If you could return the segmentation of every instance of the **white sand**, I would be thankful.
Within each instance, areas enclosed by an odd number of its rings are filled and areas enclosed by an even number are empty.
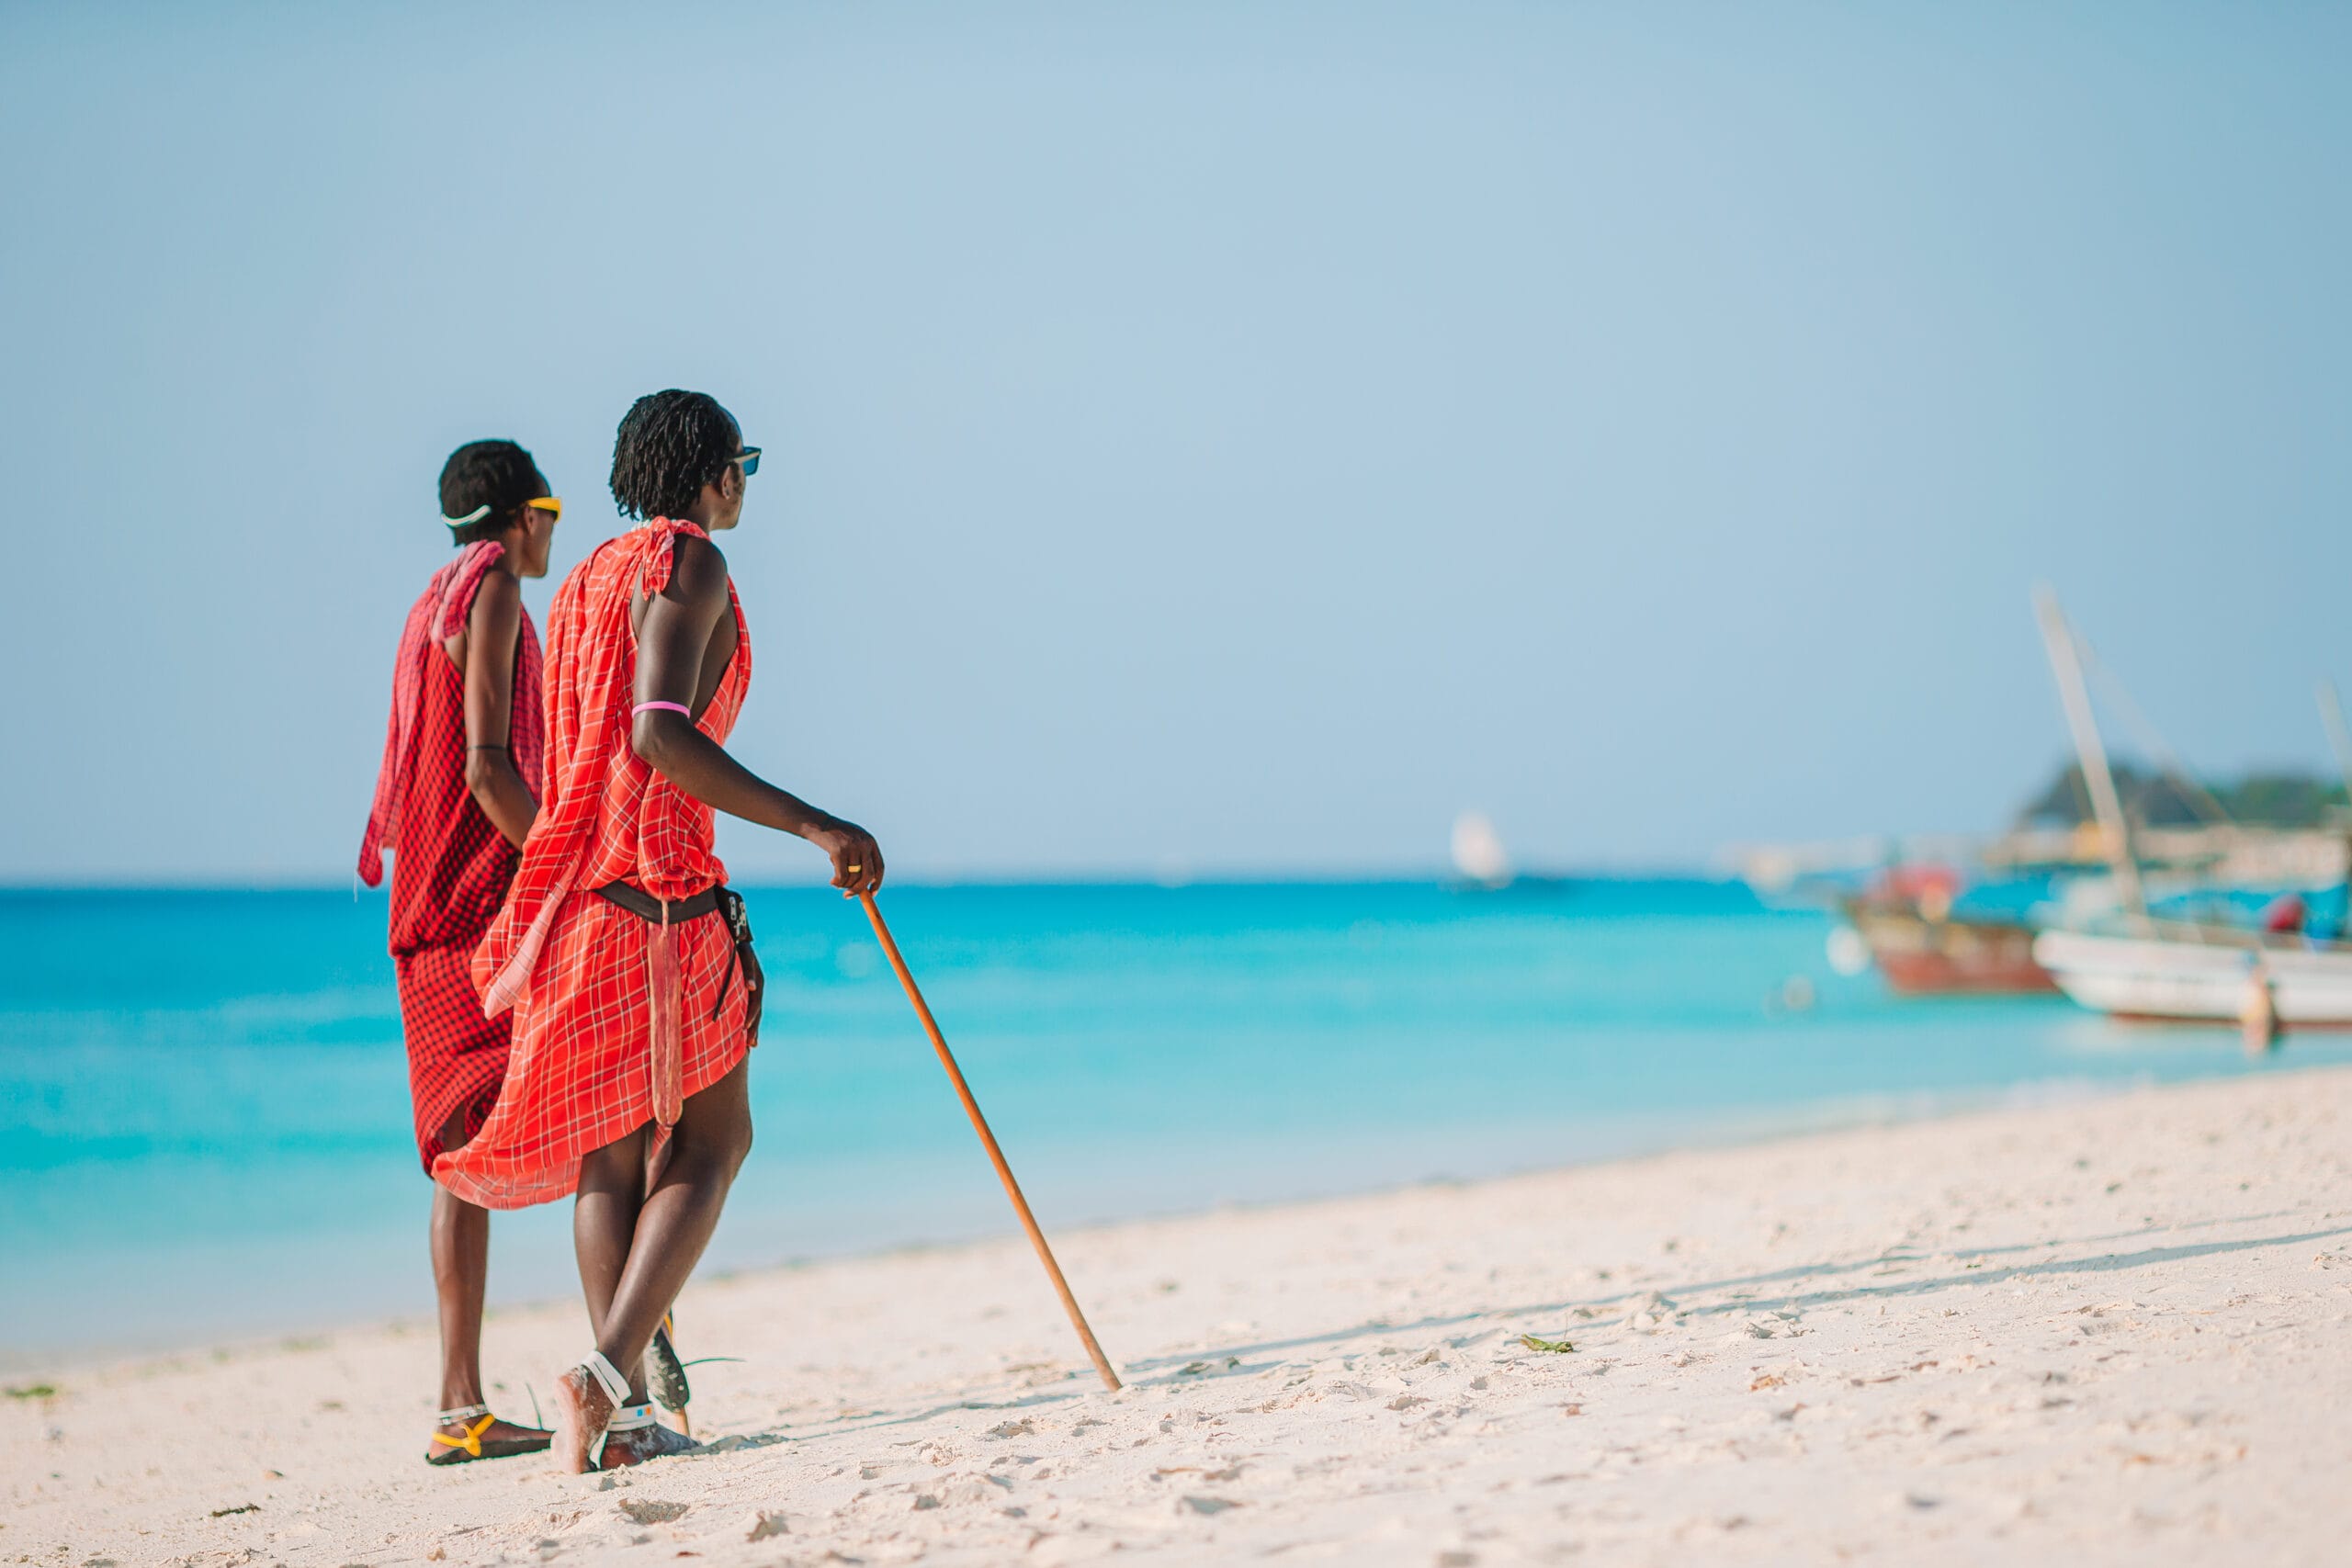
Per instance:
[[[1102,1393],[1019,1241],[836,1263],[695,1285],[681,1306],[687,1354],[746,1358],[700,1369],[696,1416],[720,1450],[572,1479],[531,1458],[435,1472],[421,1463],[435,1347],[426,1324],[164,1362],[58,1371],[55,1399],[0,1401],[0,1561],[48,1563],[808,1563],[1323,1561],[1414,1563],[1786,1562],[2346,1562],[2352,1535],[2352,1071],[2313,1071],[1492,1182],[1083,1232],[1060,1237],[1065,1264],[1131,1387]],[[496,1317],[486,1350],[503,1411],[520,1414],[586,1338],[569,1303]],[[1521,1333],[1573,1339],[1573,1354],[1526,1349]]]

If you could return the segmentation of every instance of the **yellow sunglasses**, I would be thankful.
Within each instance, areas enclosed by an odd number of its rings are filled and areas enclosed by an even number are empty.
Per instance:
[[[552,520],[560,520],[563,503],[560,498],[548,496],[533,499],[524,503],[528,508],[548,513]]]

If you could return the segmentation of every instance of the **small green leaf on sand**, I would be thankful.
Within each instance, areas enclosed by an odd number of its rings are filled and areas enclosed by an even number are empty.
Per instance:
[[[211,1511],[210,1517],[218,1518],[260,1511],[259,1504],[249,1503],[244,1505],[219,1509]]]
[[[6,1389],[6,1397],[18,1400],[49,1399],[57,1397],[59,1391],[54,1385],[43,1382],[21,1386],[12,1386]]]
[[[1523,1334],[1520,1337],[1522,1344],[1531,1350],[1551,1353],[1572,1353],[1575,1347],[1567,1339],[1549,1340],[1530,1334]]]

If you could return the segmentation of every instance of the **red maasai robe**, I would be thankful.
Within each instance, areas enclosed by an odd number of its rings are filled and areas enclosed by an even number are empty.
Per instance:
[[[471,544],[436,574],[407,616],[398,648],[386,748],[359,861],[359,876],[371,887],[382,880],[381,852],[395,852],[389,928],[408,1052],[414,1123],[422,1164],[430,1172],[450,1118],[462,1111],[464,1134],[472,1135],[486,1121],[505,1073],[511,1032],[507,1020],[487,1018],[469,977],[470,956],[506,894],[519,857],[475,801],[465,779],[468,747],[462,675],[441,645],[465,628],[482,576],[503,554],[501,544]],[[522,620],[513,686],[509,751],[526,785],[537,792],[541,774],[540,649],[527,611]]]
[[[492,1208],[516,1208],[571,1194],[583,1156],[648,1124],[672,1125],[683,1100],[732,1071],[749,1049],[744,981],[732,969],[732,938],[718,912],[662,929],[597,897],[592,889],[622,879],[660,900],[687,899],[724,882],[724,867],[713,852],[714,813],[657,773],[630,747],[636,641],[629,613],[634,590],[654,594],[668,583],[677,534],[707,537],[693,525],[659,518],[604,544],[565,579],[551,607],[546,701],[549,765],[544,799],[510,894],[474,956],[472,975],[492,1016],[513,1008],[514,1043],[503,1091],[485,1126],[461,1149],[441,1156],[434,1178],[461,1198]],[[738,646],[697,728],[722,743],[734,725],[748,688],[751,641],[730,581]]]

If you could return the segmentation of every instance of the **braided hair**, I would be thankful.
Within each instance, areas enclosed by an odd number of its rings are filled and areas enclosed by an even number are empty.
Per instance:
[[[732,416],[709,395],[673,389],[641,397],[634,403],[618,425],[610,483],[618,510],[633,518],[681,517],[695,504],[705,486],[716,482],[741,451],[741,429]]]
[[[525,502],[548,494],[548,487],[530,453],[511,440],[481,440],[458,447],[447,460],[439,479],[440,505],[444,518],[460,518],[486,505],[491,509],[480,521],[449,530],[455,546],[500,538],[518,519]]]

